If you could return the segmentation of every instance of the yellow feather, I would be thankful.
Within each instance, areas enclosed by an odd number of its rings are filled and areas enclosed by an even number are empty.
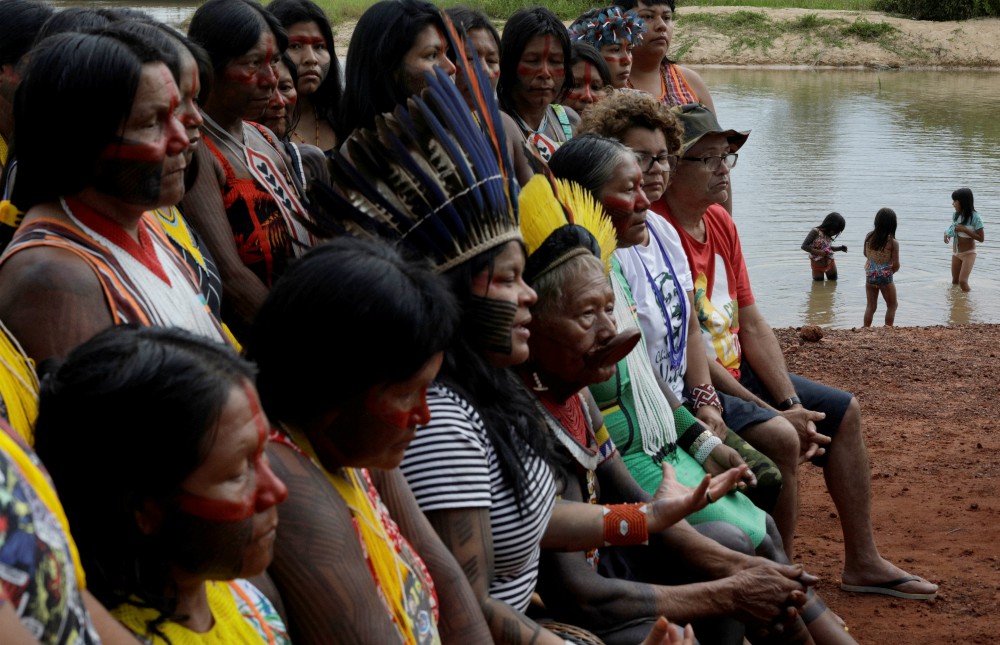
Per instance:
[[[541,175],[535,175],[521,190],[519,197],[520,225],[528,256],[535,252],[554,230],[567,224],[567,219],[562,206],[557,199],[547,178]]]
[[[560,197],[560,201],[565,205],[572,215],[574,222],[589,231],[597,241],[601,250],[601,259],[607,274],[611,269],[611,257],[616,247],[616,233],[610,218],[590,192],[577,183],[557,178],[556,182]]]

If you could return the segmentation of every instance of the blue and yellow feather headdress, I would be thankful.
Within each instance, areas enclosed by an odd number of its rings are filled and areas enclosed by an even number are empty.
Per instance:
[[[518,190],[498,108],[477,55],[472,62],[467,60],[461,39],[448,17],[441,13],[460,74],[464,74],[476,105],[471,111],[454,82],[440,69],[426,75],[428,87],[392,112],[376,117],[374,130],[357,130],[347,139],[342,153],[331,161],[332,188],[316,184],[311,191],[311,229],[320,236],[347,234],[381,236],[427,258],[439,272],[444,272],[489,249],[521,237],[517,204]]]

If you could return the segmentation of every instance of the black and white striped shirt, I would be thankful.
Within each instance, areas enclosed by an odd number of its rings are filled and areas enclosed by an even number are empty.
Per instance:
[[[540,541],[550,518],[555,498],[554,480],[550,470],[540,457],[534,456],[527,462],[528,488],[523,517],[517,506],[513,490],[502,477],[497,457],[478,412],[467,401],[445,386],[436,383],[428,391],[427,399],[432,421],[418,429],[416,438],[408,447],[401,467],[419,504],[424,511],[466,508],[489,508],[494,552],[494,577],[489,586],[489,596],[507,603],[519,612],[527,608],[537,580]]]

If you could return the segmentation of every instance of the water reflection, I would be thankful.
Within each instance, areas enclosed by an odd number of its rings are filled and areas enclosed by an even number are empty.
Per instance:
[[[181,26],[187,24],[200,3],[198,0],[74,0],[52,0],[51,5],[59,10],[71,7],[85,7],[94,9],[128,7],[145,11],[158,20],[174,26]]]
[[[955,325],[968,324],[976,320],[975,314],[976,304],[971,292],[963,292],[957,285],[952,285],[948,291],[947,296],[949,315],[948,324]]]
[[[838,281],[834,280],[818,281],[813,279],[804,313],[804,324],[816,325],[828,327],[834,325],[836,320],[837,300],[836,296]]]
[[[897,212],[902,269],[896,280],[900,303],[896,325],[947,324],[954,300],[950,294],[950,249],[940,241],[952,215],[950,192],[961,186],[970,186],[988,231],[996,224],[1000,210],[1000,119],[1000,73],[968,71],[898,71],[822,70],[818,71],[700,68],[701,73],[711,89],[723,127],[753,130],[733,174],[735,217],[758,305],[774,326],[798,326],[817,319],[834,328],[859,326],[865,306],[863,240],[879,207],[888,206]],[[840,284],[832,291],[814,290],[800,247],[803,237],[832,210],[845,215],[846,229],[838,240],[852,250],[837,256]],[[1000,287],[989,277],[1000,272],[1000,255],[991,248],[989,231],[986,243],[979,248],[965,322],[1000,322]]]

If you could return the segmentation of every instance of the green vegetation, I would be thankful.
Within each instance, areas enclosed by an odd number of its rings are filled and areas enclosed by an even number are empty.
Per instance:
[[[519,8],[543,4],[565,20],[571,20],[596,5],[593,0],[435,0],[435,4],[445,7],[459,5],[473,6],[481,9],[492,18],[504,19]],[[685,6],[732,6],[770,8],[803,8],[817,10],[840,10],[857,11],[872,10],[879,1],[905,2],[912,0],[683,0],[679,15],[683,18]],[[372,4],[371,0],[316,0],[319,5],[323,7],[334,22],[357,19]],[[989,2],[1000,3],[1000,0],[975,0],[980,3]]]
[[[853,22],[840,18],[825,18],[815,14],[806,14],[793,20],[779,21],[772,20],[768,15],[759,11],[739,10],[731,13],[713,13],[681,14],[678,19],[685,30],[691,27],[704,27],[729,38],[729,49],[734,54],[747,50],[758,49],[764,52],[774,46],[774,41],[785,34],[796,34],[802,36],[808,45],[815,38],[820,39],[826,46],[843,47],[847,39],[874,43],[890,51],[899,51],[900,45],[896,42],[900,30],[885,22],[874,22],[861,17]],[[697,42],[697,36],[686,33],[684,44],[685,51]],[[678,51],[675,58],[681,59],[682,52]]]
[[[775,39],[781,35],[782,27],[770,19],[765,13],[757,11],[740,10],[732,13],[698,13],[678,16],[685,28],[690,25],[701,25],[730,38],[729,48],[734,54],[746,49],[759,49],[765,52],[772,47]]]
[[[945,21],[954,20],[962,20],[975,17],[994,16],[1000,16],[1000,0],[875,0],[874,5],[875,10],[898,14],[917,19]]]
[[[863,41],[872,42],[883,42],[888,39],[891,40],[894,35],[898,33],[898,29],[890,24],[883,22],[872,22],[862,17],[840,31],[846,36],[853,36]]]

